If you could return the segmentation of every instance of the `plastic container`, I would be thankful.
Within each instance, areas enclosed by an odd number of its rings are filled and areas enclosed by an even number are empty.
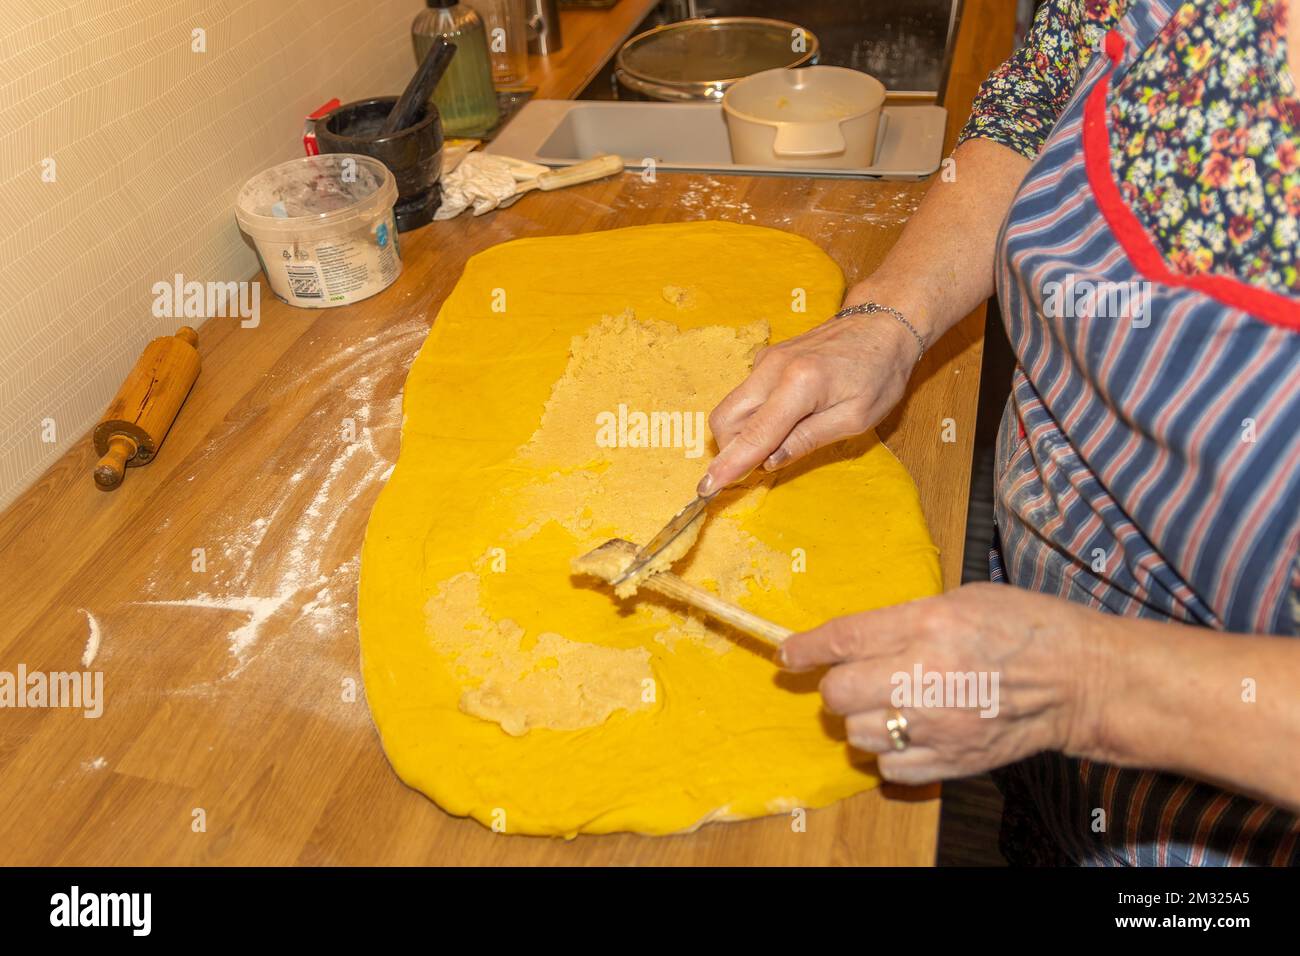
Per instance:
[[[363,300],[387,288],[401,272],[394,207],[398,194],[394,177],[381,161],[357,154],[331,153],[291,160],[255,175],[240,189],[234,209],[239,226],[251,238],[273,293],[291,305],[307,308],[325,308]]]
[[[761,72],[737,81],[723,96],[723,107],[729,134],[733,161],[737,164],[821,168],[862,168],[874,165],[878,131],[886,90],[877,79],[859,71],[833,66],[810,66],[797,69],[778,69]]]

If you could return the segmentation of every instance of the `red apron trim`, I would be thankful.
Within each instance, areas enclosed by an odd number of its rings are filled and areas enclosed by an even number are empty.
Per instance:
[[[1172,270],[1134,213],[1123,200],[1110,168],[1110,135],[1107,123],[1107,101],[1111,72],[1097,82],[1085,100],[1082,137],[1086,173],[1090,187],[1101,213],[1132,263],[1147,279],[1168,285],[1193,289],[1262,320],[1295,331],[1300,331],[1300,302],[1275,292],[1257,287],[1228,276],[1208,274],[1186,275]],[[1114,65],[1119,62],[1125,47],[1124,38],[1112,29],[1105,38],[1105,52]]]
[[[1109,30],[1104,39],[1104,47],[1106,55],[1111,61],[1113,65],[1117,66],[1122,58],[1128,42],[1123,37],[1116,29]]]

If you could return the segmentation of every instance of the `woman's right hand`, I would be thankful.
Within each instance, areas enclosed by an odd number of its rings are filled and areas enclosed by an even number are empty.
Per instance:
[[[748,378],[722,400],[710,415],[710,426],[720,452],[699,484],[698,494],[709,495],[740,479],[761,465],[769,472],[784,467],[839,439],[861,434],[878,423],[900,400],[917,359],[918,343],[910,331],[886,312],[833,318],[806,333],[760,351]]]
[[[917,357],[917,342],[907,328],[886,313],[835,318],[804,334],[761,352],[749,377],[717,406],[709,420],[719,449],[698,489],[703,496],[720,490],[761,465],[775,471],[836,440],[861,433],[876,425],[899,401]],[[1031,161],[1006,146],[976,137],[961,144],[952,154],[952,176],[937,176],[882,263],[846,297],[845,306],[873,300],[900,310],[929,345],[993,294],[994,262],[999,230]]]

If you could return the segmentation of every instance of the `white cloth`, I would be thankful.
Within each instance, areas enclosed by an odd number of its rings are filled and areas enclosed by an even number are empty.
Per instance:
[[[435,215],[436,220],[452,219],[468,208],[477,216],[496,208],[510,204],[516,193],[518,183],[533,179],[549,168],[516,159],[474,151],[466,154],[448,171],[441,176],[442,202]]]

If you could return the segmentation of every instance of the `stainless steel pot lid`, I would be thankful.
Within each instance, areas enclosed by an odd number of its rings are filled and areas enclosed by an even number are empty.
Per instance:
[[[722,17],[688,20],[662,26],[638,35],[625,43],[617,57],[617,66],[626,75],[645,84],[669,87],[704,95],[712,88],[725,87],[736,80],[764,70],[797,66],[816,61],[820,46],[815,35],[794,23],[773,19],[749,17]],[[802,31],[802,49],[796,49],[796,31]]]

